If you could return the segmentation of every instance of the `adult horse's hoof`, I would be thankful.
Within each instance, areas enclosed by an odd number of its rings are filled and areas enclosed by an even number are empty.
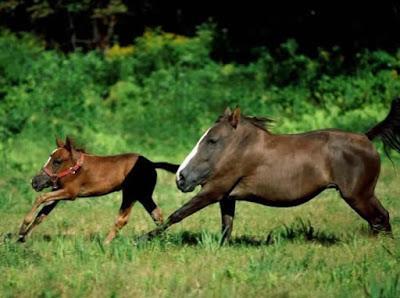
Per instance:
[[[374,224],[370,225],[370,232],[373,236],[382,235],[388,236],[392,238],[394,238],[393,236],[392,229],[390,223],[385,223],[387,224]]]
[[[155,229],[141,236],[137,239],[137,243],[145,242],[149,241],[158,236],[162,234],[163,230],[164,229]]]

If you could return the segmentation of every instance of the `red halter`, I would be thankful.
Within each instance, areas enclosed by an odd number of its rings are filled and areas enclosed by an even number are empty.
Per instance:
[[[82,152],[81,154],[75,165],[69,168],[58,173],[53,173],[48,169],[45,167],[43,170],[51,179],[54,182],[52,183],[56,183],[58,179],[59,179],[71,174],[73,175],[77,173],[77,172],[82,166],[84,159],[84,155]]]

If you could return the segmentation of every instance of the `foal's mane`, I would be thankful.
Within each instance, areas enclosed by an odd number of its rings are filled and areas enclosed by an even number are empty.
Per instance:
[[[84,148],[74,148],[77,152],[84,153],[88,153],[86,149]]]
[[[88,152],[85,148],[85,147],[80,144],[77,145],[75,139],[71,137],[69,137],[71,143],[75,151],[82,153],[88,153]]]

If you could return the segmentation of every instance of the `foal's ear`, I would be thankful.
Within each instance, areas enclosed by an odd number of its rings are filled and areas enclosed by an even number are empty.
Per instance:
[[[64,148],[68,150],[70,153],[73,159],[77,159],[78,157],[78,152],[75,148],[73,141],[70,137],[67,136],[66,138],[66,142]]]
[[[240,119],[241,112],[239,107],[236,107],[235,109],[229,117],[230,124],[235,128],[236,128],[239,123]]]
[[[57,138],[56,139],[56,146],[59,148],[61,148],[65,146],[65,144],[61,139]]]
[[[231,116],[232,112],[230,108],[228,107],[227,107],[224,112],[224,116],[227,117]]]
[[[72,151],[74,148],[72,139],[68,136],[67,135],[66,140],[64,147],[66,149],[69,151]]]

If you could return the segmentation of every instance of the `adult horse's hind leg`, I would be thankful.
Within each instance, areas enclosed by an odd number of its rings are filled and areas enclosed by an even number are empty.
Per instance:
[[[44,206],[39,212],[36,216],[33,222],[28,228],[24,230],[20,230],[19,235],[18,241],[21,242],[25,242],[25,238],[29,235],[36,226],[43,222],[43,221],[52,211],[55,208],[59,201],[54,201],[48,205]]]
[[[127,193],[123,189],[123,197],[120,209],[119,208],[119,213],[116,220],[114,225],[106,238],[105,243],[105,244],[109,244],[117,235],[120,230],[127,224],[134,202],[135,202],[133,198]]]
[[[365,144],[362,149],[354,147],[351,151],[348,147],[342,154],[335,154],[342,159],[335,161],[334,166],[332,167],[336,183],[341,195],[348,204],[363,218],[368,222],[373,233],[384,232],[391,232],[391,227],[389,221],[389,213],[381,204],[375,195],[375,189],[380,170],[380,162],[378,153],[372,146]]]
[[[226,240],[229,241],[230,239],[233,227],[233,221],[235,213],[235,203],[236,203],[234,199],[227,197],[220,201],[220,208],[221,214],[222,228],[221,232],[222,234],[221,238],[220,245],[223,245]]]
[[[389,220],[389,214],[387,210],[383,207],[375,195],[366,195],[368,196],[344,197],[344,198],[347,203],[362,217],[368,222],[373,233],[384,232],[391,232],[391,226]]]

